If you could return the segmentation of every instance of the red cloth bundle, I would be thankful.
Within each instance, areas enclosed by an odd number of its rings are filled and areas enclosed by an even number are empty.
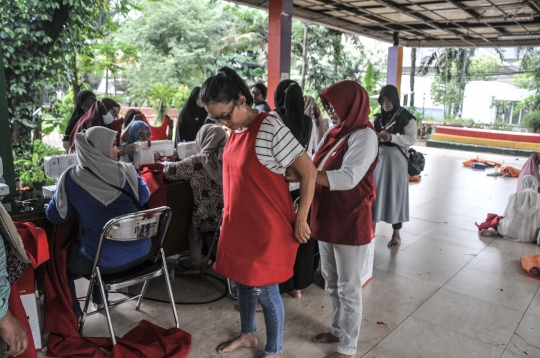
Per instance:
[[[480,225],[475,222],[475,224],[478,228],[479,231],[490,228],[494,228],[496,231],[499,222],[503,217],[504,216],[499,216],[496,214],[488,214],[486,220],[481,224]]]
[[[148,204],[149,208],[155,208],[167,205],[167,184],[164,180],[163,171],[164,165],[160,163],[154,163],[150,164],[145,164],[140,167],[140,173],[141,177],[146,183],[150,192],[150,199],[148,200]]]

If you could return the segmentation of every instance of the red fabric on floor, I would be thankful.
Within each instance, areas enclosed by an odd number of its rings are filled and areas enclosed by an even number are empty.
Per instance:
[[[480,225],[476,223],[475,224],[478,228],[479,232],[480,231],[484,229],[493,228],[496,230],[499,222],[503,217],[504,216],[499,216],[496,214],[488,214],[486,220],[481,224]]]
[[[94,337],[82,337],[77,330],[77,319],[73,311],[71,294],[67,282],[67,268],[66,268],[68,248],[78,238],[79,228],[78,220],[74,218],[64,225],[55,225],[50,243],[51,258],[46,264],[44,287],[44,331],[49,333],[47,356],[57,356],[79,358],[104,357],[107,355],[100,349],[112,350],[112,343],[110,338]],[[191,345],[191,335],[185,331],[175,328],[167,330],[160,328],[143,320],[139,325],[126,334],[124,338],[118,339],[111,356],[115,358],[136,357],[169,357],[182,358],[187,356]],[[132,352],[139,352],[139,356]],[[105,324],[103,329],[108,330]]]
[[[148,201],[148,208],[155,208],[167,205],[167,183],[164,181],[163,172],[164,165],[160,163],[153,163],[151,164],[142,165],[140,169],[140,176],[146,183],[150,192],[150,198]]]

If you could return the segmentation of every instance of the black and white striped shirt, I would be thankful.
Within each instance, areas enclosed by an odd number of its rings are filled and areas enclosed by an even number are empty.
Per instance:
[[[290,131],[288,127],[280,119],[273,116],[268,116],[263,121],[257,135],[255,146],[257,157],[261,163],[273,172],[284,176],[286,168],[292,164],[296,158],[304,152],[303,148]]]

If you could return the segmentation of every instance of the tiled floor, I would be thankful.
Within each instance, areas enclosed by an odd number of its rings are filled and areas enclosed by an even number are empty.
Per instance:
[[[516,243],[499,238],[479,238],[474,222],[480,222],[488,212],[503,214],[509,194],[515,192],[517,179],[487,177],[485,172],[462,167],[461,162],[477,155],[472,153],[418,147],[426,156],[427,163],[421,183],[410,184],[411,222],[405,223],[402,233],[403,242],[399,248],[389,249],[385,246],[391,234],[391,225],[379,224],[377,231],[373,279],[363,289],[363,319],[357,357],[386,358],[540,357],[540,281],[533,279],[521,269],[519,257],[523,255],[540,254],[540,248],[534,244]],[[303,291],[301,300],[283,294],[286,313],[284,340],[284,357],[321,358],[334,352],[336,346],[311,343],[310,338],[320,332],[329,330],[331,321],[331,304],[327,293],[316,284]],[[189,358],[218,357],[214,347],[221,341],[235,337],[239,331],[239,315],[233,308],[234,301],[227,297],[210,305],[177,305],[181,328],[193,334],[193,344]],[[145,301],[138,313],[132,303],[112,309],[118,336],[123,335],[141,319],[146,319],[164,327],[172,327],[174,323],[169,305]],[[205,301],[217,296],[222,287],[210,278],[203,281],[176,276],[173,283],[176,301]],[[256,349],[241,349],[223,357],[260,357],[265,339],[263,315],[258,313],[259,345]],[[108,335],[104,315],[94,315],[87,320],[85,335]],[[521,168],[526,160],[494,155],[481,155],[492,160],[505,160],[506,164]],[[149,287],[148,296],[166,299],[165,285],[158,283]],[[85,288],[81,281],[81,296]]]

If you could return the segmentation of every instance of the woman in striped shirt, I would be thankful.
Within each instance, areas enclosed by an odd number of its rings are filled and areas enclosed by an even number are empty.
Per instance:
[[[233,70],[225,68],[205,81],[200,92],[200,99],[214,122],[227,126],[231,132],[223,157],[224,217],[215,266],[216,271],[236,282],[238,293],[238,303],[241,320],[241,334],[232,340],[221,343],[217,348],[218,354],[227,353],[241,347],[253,347],[257,346],[255,315],[258,301],[262,304],[268,340],[262,357],[280,357],[283,346],[284,309],[279,290],[278,284],[287,280],[293,275],[293,268],[298,244],[308,242],[311,232],[307,223],[307,217],[313,196],[316,171],[309,157],[281,120],[269,114],[251,108],[252,99],[247,85]],[[289,167],[300,175],[300,199],[299,210],[295,214],[287,180],[283,176]]]

